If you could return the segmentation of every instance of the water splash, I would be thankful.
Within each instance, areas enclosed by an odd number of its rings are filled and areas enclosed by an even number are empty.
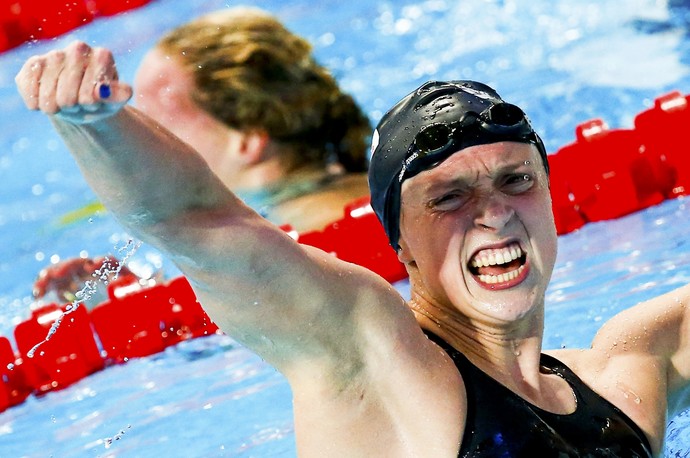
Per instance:
[[[117,262],[106,256],[100,268],[94,271],[92,275],[96,280],[92,280],[86,281],[82,289],[74,293],[76,298],[71,304],[67,305],[66,310],[60,314],[51,326],[45,338],[27,352],[28,358],[33,358],[37,349],[52,338],[59,328],[66,316],[75,312],[82,303],[89,300],[96,292],[97,288],[100,283],[107,285],[110,276],[116,280],[122,267],[127,261],[138,249],[141,245],[141,241],[136,241],[129,239],[124,246],[119,248],[115,247],[117,251],[121,256],[121,261]]]
[[[125,429],[123,429],[112,437],[104,438],[103,441],[105,449],[109,449],[115,441],[119,440],[123,437],[126,432]],[[127,425],[127,429],[131,429],[131,425]]]

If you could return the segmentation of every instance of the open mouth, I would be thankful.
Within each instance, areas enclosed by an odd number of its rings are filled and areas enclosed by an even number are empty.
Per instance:
[[[477,278],[479,282],[493,287],[500,286],[510,286],[523,276],[525,271],[526,255],[517,243],[513,243],[503,248],[481,250],[472,257],[469,268],[471,273]]]

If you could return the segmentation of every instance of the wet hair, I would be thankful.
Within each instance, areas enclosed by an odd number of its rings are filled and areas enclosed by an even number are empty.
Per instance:
[[[182,65],[192,73],[196,88],[191,97],[200,107],[231,128],[242,130],[263,130],[273,140],[285,145],[295,152],[295,165],[313,163],[324,165],[338,163],[348,172],[361,172],[367,169],[368,162],[367,153],[371,131],[369,120],[350,95],[343,93],[329,71],[316,62],[311,53],[311,45],[304,39],[290,32],[274,17],[257,8],[232,8],[203,16],[168,33],[158,44],[158,49],[176,57]]]

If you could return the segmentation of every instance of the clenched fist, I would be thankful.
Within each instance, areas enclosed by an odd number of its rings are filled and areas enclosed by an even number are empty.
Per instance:
[[[91,122],[111,116],[120,110],[132,96],[132,89],[130,85],[119,82],[116,66],[111,52],[103,48],[93,48],[85,43],[77,41],[72,43],[63,50],[55,50],[42,55],[30,57],[15,78],[18,89],[27,107],[32,110],[39,110],[49,115],[55,115],[60,118],[78,124]]]

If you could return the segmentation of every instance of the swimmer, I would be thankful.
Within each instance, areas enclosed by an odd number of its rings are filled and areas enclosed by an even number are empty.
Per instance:
[[[99,198],[132,233],[166,253],[189,279],[202,306],[220,328],[284,373],[292,388],[297,451],[300,456],[476,457],[481,456],[658,456],[662,453],[668,403],[685,390],[690,380],[690,285],[626,310],[603,325],[588,349],[542,350],[545,294],[556,258],[557,240],[551,208],[546,157],[541,141],[521,109],[503,101],[493,89],[474,81],[431,82],[410,93],[391,109],[377,125],[369,174],[372,204],[410,277],[411,299],[407,303],[392,286],[368,270],[344,262],[313,247],[300,245],[237,198],[194,150],[127,103],[132,87],[118,80],[111,52],[76,42],[61,50],[30,58],[15,79],[27,107],[48,114]],[[110,82],[110,97],[99,98],[98,83],[104,75]]]
[[[288,224],[299,232],[323,229],[328,224],[342,218],[344,206],[357,199],[368,196],[367,177],[367,155],[371,132],[370,122],[350,95],[343,92],[328,70],[316,61],[306,40],[290,31],[273,16],[258,8],[234,7],[207,14],[168,32],[143,58],[134,81],[134,100],[138,108],[193,147],[206,161],[227,187],[270,221],[278,225]]]

